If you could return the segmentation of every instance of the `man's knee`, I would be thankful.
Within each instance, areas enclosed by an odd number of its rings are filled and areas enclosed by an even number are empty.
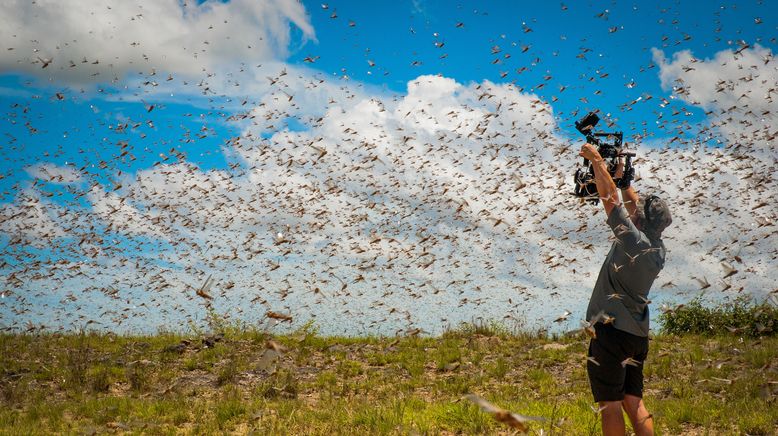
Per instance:
[[[622,403],[624,409],[627,414],[634,425],[644,425],[652,423],[653,416],[646,408],[642,398],[634,396],[626,395]]]
[[[624,398],[621,403],[625,410],[629,413],[637,410],[641,407],[642,403],[642,398],[632,395],[626,394]]]
[[[622,407],[623,401],[600,401],[599,403],[601,414],[605,415],[608,414],[614,414],[618,413],[620,415],[622,412]]]

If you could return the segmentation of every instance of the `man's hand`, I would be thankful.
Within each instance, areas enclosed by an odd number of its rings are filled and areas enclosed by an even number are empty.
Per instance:
[[[579,151],[579,155],[590,161],[594,162],[598,161],[602,159],[598,151],[594,145],[586,143],[582,146],[580,153]]]
[[[607,165],[593,144],[585,143],[581,148],[579,155],[590,161],[594,172],[594,176],[598,194],[604,206],[606,214],[609,216],[614,207],[620,204],[618,193],[615,184],[608,171]]]
[[[614,176],[613,175],[614,180],[620,179],[624,176],[624,172],[625,164],[623,160],[622,156],[618,157],[617,164]]]

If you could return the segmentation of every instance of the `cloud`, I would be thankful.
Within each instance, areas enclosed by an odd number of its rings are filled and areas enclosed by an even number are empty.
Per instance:
[[[92,207],[77,213],[83,222],[59,238],[63,244],[74,244],[103,227],[109,230],[81,254],[83,272],[109,268],[118,288],[132,296],[132,309],[146,302],[144,313],[121,321],[138,328],[175,324],[203,313],[193,289],[213,274],[216,309],[262,323],[267,309],[294,314],[296,326],[312,318],[328,333],[370,332],[389,335],[414,325],[431,332],[477,318],[519,320],[546,326],[550,317],[568,308],[580,317],[610,243],[601,206],[585,205],[570,195],[572,174],[579,157],[567,138],[559,135],[552,105],[509,84],[461,83],[446,77],[424,75],[409,82],[405,95],[385,95],[354,83],[317,79],[303,70],[279,68],[263,83],[255,105],[234,118],[243,131],[224,146],[228,170],[204,170],[189,162],[159,165],[119,179],[121,187],[92,186],[85,194]],[[702,292],[696,278],[709,280],[711,298],[729,298],[745,291],[760,296],[775,288],[775,208],[765,202],[777,186],[768,168],[775,160],[762,163],[743,156],[759,146],[664,148],[642,143],[637,150],[638,191],[659,193],[671,203],[675,222],[665,233],[669,262],[654,286],[655,303],[678,302]],[[17,275],[36,289],[63,277],[64,270],[44,264]],[[131,303],[103,298],[81,303],[87,317],[109,310],[118,314]],[[24,205],[23,200],[3,209],[6,224],[18,231],[35,223],[12,213]],[[55,306],[64,323],[76,313],[67,301]],[[723,280],[722,260],[736,266],[738,274]],[[78,296],[91,285],[71,278],[69,282]],[[135,248],[118,250],[113,240],[131,240]],[[578,327],[573,317],[565,329]]]
[[[36,2],[10,0],[0,3],[0,38],[4,46],[0,54],[0,70],[32,74],[42,79],[53,78],[74,84],[116,81],[140,73],[147,74],[153,71],[192,76],[228,65],[236,65],[244,61],[248,65],[285,58],[291,40],[290,23],[299,28],[305,40],[315,39],[315,32],[302,4],[294,0],[246,0],[191,2],[182,3],[176,0],[146,0],[133,2],[40,0]]]
[[[56,240],[67,236],[68,232],[55,217],[64,212],[62,207],[41,199],[40,193],[32,189],[28,189],[21,192],[17,197],[14,203],[0,204],[0,232],[9,236],[11,245],[23,246],[28,245],[38,248],[44,248]]]
[[[40,179],[51,183],[64,185],[78,183],[82,180],[81,174],[76,168],[69,166],[60,166],[48,163],[39,163],[25,168],[25,171],[32,177]]]
[[[659,74],[662,87],[689,104],[700,107],[706,111],[711,129],[722,134],[726,140],[726,146],[746,150],[774,151],[778,130],[775,126],[775,121],[778,116],[778,64],[770,49],[757,45],[752,48],[719,51],[712,59],[698,59],[688,50],[676,52],[669,61],[661,50],[652,49],[653,57],[660,69]]]
[[[168,233],[158,224],[154,217],[139,210],[132,204],[128,203],[126,197],[121,197],[114,192],[107,192],[99,186],[93,186],[89,191],[87,196],[92,204],[92,211],[96,217],[100,219],[108,225],[106,232],[111,233],[115,232],[133,236],[146,236],[163,240],[168,239]]]

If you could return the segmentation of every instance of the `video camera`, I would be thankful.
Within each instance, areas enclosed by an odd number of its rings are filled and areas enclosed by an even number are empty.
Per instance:
[[[587,142],[597,147],[600,155],[606,162],[609,174],[614,178],[618,164],[618,158],[624,156],[625,158],[623,173],[622,177],[614,180],[617,187],[622,189],[628,187],[634,176],[634,170],[631,159],[636,153],[622,150],[623,132],[603,132],[593,131],[600,118],[595,112],[591,112],[575,123],[576,129],[585,136]],[[582,168],[578,168],[574,175],[575,188],[573,195],[584,198],[595,204],[599,203],[599,197],[596,186],[593,167],[588,159],[584,159]]]

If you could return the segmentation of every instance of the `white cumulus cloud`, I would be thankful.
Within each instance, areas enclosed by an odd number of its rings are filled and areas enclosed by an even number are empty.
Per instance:
[[[243,62],[251,64],[283,58],[287,55],[291,39],[290,23],[299,28],[305,40],[315,39],[315,33],[303,5],[295,0],[234,0],[227,2],[212,0],[203,2],[170,0],[111,1],[107,0],[84,1],[74,0],[10,0],[0,3],[0,69],[32,74],[45,79],[53,78],[72,83],[106,82],[120,80],[137,73],[147,74],[154,70],[171,74],[196,75],[227,65],[233,65]]]
[[[745,151],[761,150],[770,152],[774,158],[778,136],[778,63],[770,49],[757,45],[752,48],[720,51],[711,59],[698,59],[690,50],[675,52],[669,60],[662,51],[653,48],[653,56],[660,69],[659,73],[662,87],[688,103],[700,107],[706,111],[712,129],[721,133],[726,140],[726,146]]]
[[[48,163],[39,163],[25,168],[25,171],[32,177],[40,179],[51,183],[64,185],[78,183],[82,180],[81,173],[75,168],[71,166],[61,166]]]
[[[558,134],[552,105],[509,84],[460,83],[450,78],[424,75],[409,82],[405,95],[388,96],[353,83],[322,81],[300,70],[280,68],[257,95],[257,104],[236,117],[243,132],[223,145],[229,168],[206,171],[189,162],[158,165],[121,178],[113,187],[92,186],[86,194],[92,209],[79,211],[79,224],[57,238],[79,244],[89,259],[76,259],[82,271],[110,270],[117,287],[133,299],[81,298],[78,306],[87,314],[132,311],[145,302],[144,312],[120,321],[140,329],[173,324],[201,313],[193,290],[212,274],[214,307],[233,316],[261,322],[267,310],[293,314],[296,325],[313,318],[325,333],[392,333],[415,325],[431,332],[475,318],[537,321],[546,326],[551,316],[569,309],[581,318],[597,274],[611,241],[602,207],[583,204],[571,195],[573,170],[579,160],[575,144]],[[757,142],[730,147],[724,135],[725,147],[638,145],[636,188],[642,193],[657,192],[670,203],[675,220],[665,233],[669,262],[655,283],[652,298],[656,304],[683,301],[702,293],[718,300],[748,293],[761,297],[775,289],[775,206],[768,201],[776,190],[775,159]],[[62,277],[63,271],[43,264],[14,276],[41,288]],[[21,200],[3,209],[10,235],[42,220],[18,213],[27,203]],[[62,323],[76,316],[70,299],[53,308]],[[77,297],[95,285],[80,279],[68,281]],[[129,239],[145,245],[132,249],[114,249],[112,240]],[[89,220],[108,228],[104,238],[95,238]],[[725,279],[724,261],[739,271]],[[283,127],[290,116],[298,119],[295,128]],[[573,316],[566,328],[578,327]],[[722,123],[714,111],[709,119]],[[701,290],[700,280],[712,285]]]

